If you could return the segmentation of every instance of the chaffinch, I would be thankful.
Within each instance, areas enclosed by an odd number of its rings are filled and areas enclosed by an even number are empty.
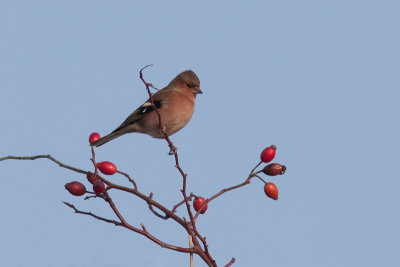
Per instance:
[[[177,76],[164,88],[155,93],[152,98],[161,116],[161,120],[165,130],[168,135],[172,135],[182,129],[190,120],[194,111],[196,95],[203,93],[200,89],[200,81],[194,72],[190,70],[186,70]],[[131,113],[123,123],[109,135],[105,136],[94,143],[96,147],[100,146],[105,143],[127,133],[135,132],[147,134],[155,138],[165,138],[159,126],[158,116],[151,103],[149,98],[144,104]]]

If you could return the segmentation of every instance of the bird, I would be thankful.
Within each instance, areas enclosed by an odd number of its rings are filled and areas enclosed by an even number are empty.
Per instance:
[[[186,70],[177,75],[166,87],[158,91],[152,96],[153,102],[160,114],[165,133],[169,136],[184,128],[190,120],[194,111],[196,95],[203,93],[200,87],[200,81],[196,74],[191,70]],[[127,117],[123,123],[112,132],[93,143],[94,146],[98,147],[110,141],[127,133],[134,133],[132,132],[147,134],[155,138],[164,139],[163,131],[160,129],[158,115],[153,107],[150,98],[147,101],[135,110]]]

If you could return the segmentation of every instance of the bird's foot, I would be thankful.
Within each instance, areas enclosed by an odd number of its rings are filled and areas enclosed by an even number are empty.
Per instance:
[[[175,155],[176,154],[178,150],[176,146],[175,148],[175,146],[171,144],[170,146],[170,150],[168,154],[171,155]]]

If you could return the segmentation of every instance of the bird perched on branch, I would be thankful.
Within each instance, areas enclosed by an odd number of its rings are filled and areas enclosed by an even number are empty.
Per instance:
[[[190,70],[186,70],[177,76],[164,88],[155,93],[152,97],[155,105],[160,114],[163,127],[165,131],[168,135],[172,135],[182,129],[190,120],[194,111],[196,95],[203,93],[200,89],[200,81],[194,72]],[[95,147],[100,146],[124,134],[134,132],[147,134],[155,138],[165,138],[159,126],[159,121],[157,113],[151,103],[149,98],[145,103],[132,112],[122,124],[110,134],[94,142]]]

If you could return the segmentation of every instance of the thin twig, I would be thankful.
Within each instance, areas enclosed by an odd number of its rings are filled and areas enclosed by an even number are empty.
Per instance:
[[[98,176],[98,168],[95,160],[95,156],[94,147],[92,143],[91,146],[91,150],[92,156],[91,160],[94,166],[95,170],[95,175]]]
[[[123,175],[131,182],[134,187],[134,190],[137,190],[137,186],[133,179],[131,179],[131,178],[128,174],[118,170],[116,172]]]
[[[170,218],[167,214],[163,215],[162,215],[156,211],[154,209],[153,205],[152,205],[149,203],[148,202],[148,206],[151,212],[152,210],[153,214],[162,219],[166,220]],[[150,193],[149,198],[152,199],[153,197],[153,193]]]
[[[65,164],[52,157],[51,155],[45,155],[27,156],[12,156],[11,155],[4,157],[0,158],[0,161],[11,159],[20,160],[34,160],[42,158],[45,158],[50,160],[56,163],[61,167],[72,170],[73,171],[84,174],[86,174],[89,172],[70,166]]]
[[[254,173],[254,171],[264,162],[260,161],[251,171],[250,173]],[[259,172],[261,172],[260,170]]]
[[[175,213],[178,207],[185,203],[185,200],[183,200],[181,201],[173,207],[172,212]],[[195,197],[197,197],[192,193],[191,193],[188,198],[189,201],[192,201],[192,198]]]
[[[153,205],[183,226],[186,227],[186,225],[183,220],[183,219],[173,213],[168,209],[161,204],[155,201],[137,190],[119,185],[112,183],[106,179],[99,175],[96,177],[106,183],[108,187],[107,191],[111,189],[115,189],[133,194],[137,196],[145,201],[149,204]],[[0,158],[0,162],[1,161],[9,159],[22,160],[33,160],[37,159],[42,158],[48,159],[56,163],[60,166],[71,170],[80,173],[87,174],[88,171],[81,170],[70,166],[66,164],[59,161],[50,155],[37,155],[35,156],[8,156]]]
[[[148,206],[150,210],[151,210],[153,214],[162,219],[166,220],[170,218],[168,215],[162,215],[156,211],[154,209],[152,205],[150,203]]]
[[[207,203],[209,203],[210,202],[224,193],[239,188],[248,184],[250,184],[251,180],[253,177],[257,177],[261,179],[257,174],[263,171],[260,171],[254,172],[255,170],[262,162],[260,162],[252,169],[249,175],[245,181],[237,185],[224,189],[223,189],[218,193],[211,197],[207,199]]]
[[[266,184],[267,183],[264,179],[259,176],[260,175],[255,174],[254,176],[256,177]]]
[[[195,221],[198,217],[203,207],[216,198],[229,191],[239,188],[248,184],[250,184],[252,178],[255,177],[259,178],[261,180],[265,183],[266,183],[258,174],[262,172],[262,170],[255,172],[255,171],[262,163],[262,161],[260,161],[251,171],[249,175],[245,181],[237,185],[224,189],[223,189],[219,192],[206,200],[197,212],[194,217],[194,219]]]
[[[107,219],[100,216],[94,214],[90,212],[86,212],[78,210],[75,206],[69,203],[65,202],[62,202],[66,205],[73,209],[76,213],[90,216],[96,219],[107,222],[107,223],[111,223],[117,226],[121,226],[128,229],[138,233],[146,237],[156,243],[162,247],[181,252],[186,253],[194,253],[193,249],[180,247],[165,243],[156,238],[148,232],[142,224],[142,230],[133,226],[129,224],[124,220],[120,222],[113,220]],[[117,216],[121,219],[122,217],[109,196],[108,195],[110,205]]]
[[[67,202],[62,202],[66,205],[71,208],[75,211],[75,213],[87,215],[99,220],[116,225],[117,226],[123,226],[123,224],[122,223],[117,221],[104,218],[94,214],[90,212],[86,212],[78,210],[75,206]]]
[[[235,258],[232,258],[230,262],[226,265],[224,266],[227,267],[228,267],[235,263]]]
[[[136,232],[145,236],[162,247],[167,248],[178,251],[188,253],[193,252],[193,250],[189,248],[185,248],[172,245],[166,243],[160,240],[153,236],[145,229],[143,224],[141,225],[143,230],[141,230],[129,224],[122,216],[117,208],[115,204],[107,192],[103,193],[106,197],[111,208],[119,219],[124,227]]]

